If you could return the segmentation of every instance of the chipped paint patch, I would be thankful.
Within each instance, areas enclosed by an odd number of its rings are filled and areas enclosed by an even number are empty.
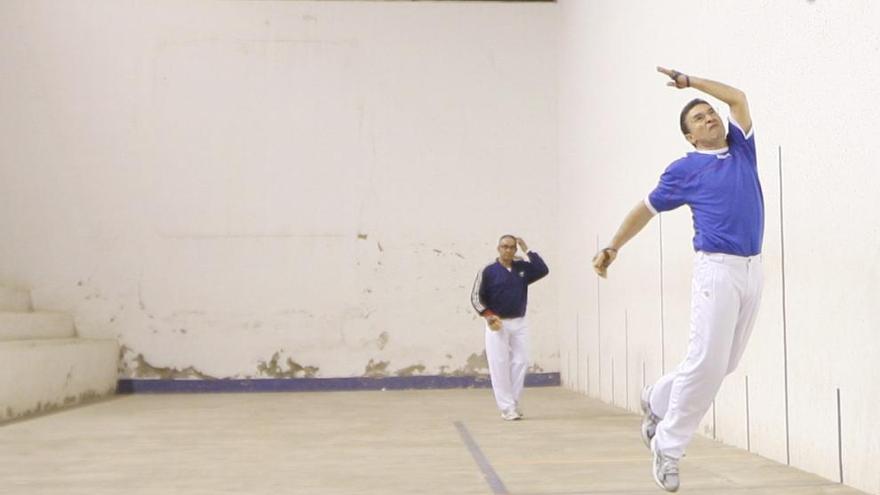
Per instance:
[[[303,366],[295,362],[290,358],[286,359],[287,370],[279,365],[280,355],[280,351],[273,354],[268,362],[262,361],[257,367],[258,373],[275,378],[296,378],[301,377],[310,378],[314,377],[319,370],[319,367],[309,366]]]
[[[368,238],[368,234],[358,233],[357,236],[358,239],[361,240],[365,240]]]
[[[191,366],[186,368],[180,369],[172,367],[158,367],[151,364],[145,360],[142,354],[137,354],[134,361],[136,366],[134,372],[135,377],[144,378],[177,379],[197,378],[202,379],[216,379],[216,378],[203,373]]]
[[[76,405],[94,402],[115,394],[116,390],[115,385],[102,392],[91,390],[86,391],[76,395],[67,396],[59,402],[38,402],[34,407],[19,411],[17,411],[11,407],[6,407],[5,416],[0,419],[0,424],[7,422],[18,420],[33,416],[45,414]]]
[[[390,363],[389,361],[381,361],[375,362],[371,358],[365,367],[365,370],[363,376],[366,377],[382,377],[387,375],[387,368]]]
[[[407,377],[423,374],[426,369],[425,365],[419,364],[403,368],[396,371],[396,376]]]
[[[382,332],[379,336],[377,340],[377,345],[380,350],[383,350],[386,346],[390,338],[387,332]]]
[[[488,363],[485,350],[480,354],[473,353],[468,357],[464,366],[454,370],[450,370],[450,367],[445,365],[439,367],[439,372],[441,376],[477,376],[488,375]],[[452,356],[446,355],[450,358]]]
[[[119,349],[117,372],[118,376],[123,377],[131,377],[130,373],[129,362],[126,357],[129,353],[133,353],[131,349],[124,345],[120,345]],[[119,336],[121,341],[121,334],[120,336]]]
[[[479,371],[484,370],[488,371],[488,365],[487,356],[485,350],[480,354],[472,354],[468,357],[464,371],[468,374],[478,374]]]

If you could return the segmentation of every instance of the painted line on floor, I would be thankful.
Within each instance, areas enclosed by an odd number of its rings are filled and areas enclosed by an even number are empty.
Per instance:
[[[689,488],[688,493],[707,494],[714,494],[721,490],[725,492],[755,492],[764,493],[765,488],[782,489],[803,489],[816,488],[820,489],[840,487],[839,483],[817,482],[817,483],[766,485],[721,487],[703,484],[701,486]],[[619,489],[600,489],[596,490],[590,489],[561,491],[523,492],[516,495],[614,495],[653,494],[664,493],[655,487],[642,489],[623,488]],[[852,494],[862,493],[853,489]],[[834,493],[849,493],[836,490]]]
[[[643,456],[633,457],[599,458],[577,459],[552,459],[530,460],[520,460],[516,459],[504,460],[504,464],[521,465],[565,464],[599,464],[622,463],[639,463],[650,462],[651,458],[650,453]],[[739,454],[733,455],[719,455],[697,456],[687,455],[687,461],[704,460],[729,459],[743,459],[749,457]]]
[[[493,495],[510,495],[504,484],[491,465],[465,426],[461,421],[454,421],[454,425],[458,431],[461,437],[481,471],[487,483],[491,487]]]

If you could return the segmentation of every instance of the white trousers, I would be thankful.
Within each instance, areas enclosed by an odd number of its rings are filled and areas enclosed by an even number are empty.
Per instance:
[[[492,386],[497,405],[500,410],[504,411],[517,407],[522,393],[527,368],[528,352],[528,328],[526,318],[502,319],[502,328],[497,331],[492,331],[487,324],[485,332],[485,345]]]
[[[714,399],[725,376],[733,372],[741,359],[756,319],[763,286],[763,268],[760,256],[744,257],[725,254],[698,252],[695,259],[692,289],[690,332],[686,358],[675,370],[660,378],[653,388],[650,397],[650,405],[653,413],[663,419],[657,426],[654,447],[675,458],[680,458]]]

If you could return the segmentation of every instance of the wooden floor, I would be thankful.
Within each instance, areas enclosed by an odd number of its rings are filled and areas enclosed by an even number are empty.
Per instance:
[[[650,476],[650,455],[638,437],[638,417],[561,388],[531,388],[524,393],[525,420],[506,423],[497,415],[489,389],[463,390],[239,394],[146,395],[122,396],[111,400],[0,427],[0,494],[82,495],[247,494],[482,494],[549,495],[662,493]],[[758,495],[858,494],[863,493],[731,447],[697,437],[681,464],[682,493]]]

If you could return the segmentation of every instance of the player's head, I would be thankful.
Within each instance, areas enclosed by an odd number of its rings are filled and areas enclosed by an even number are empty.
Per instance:
[[[506,234],[499,237],[497,249],[501,259],[507,261],[512,260],[517,251],[517,244],[516,237],[510,234]]]
[[[697,149],[715,149],[724,147],[726,143],[726,132],[720,117],[709,103],[698,98],[690,101],[683,108],[680,114],[680,128],[686,139]]]

